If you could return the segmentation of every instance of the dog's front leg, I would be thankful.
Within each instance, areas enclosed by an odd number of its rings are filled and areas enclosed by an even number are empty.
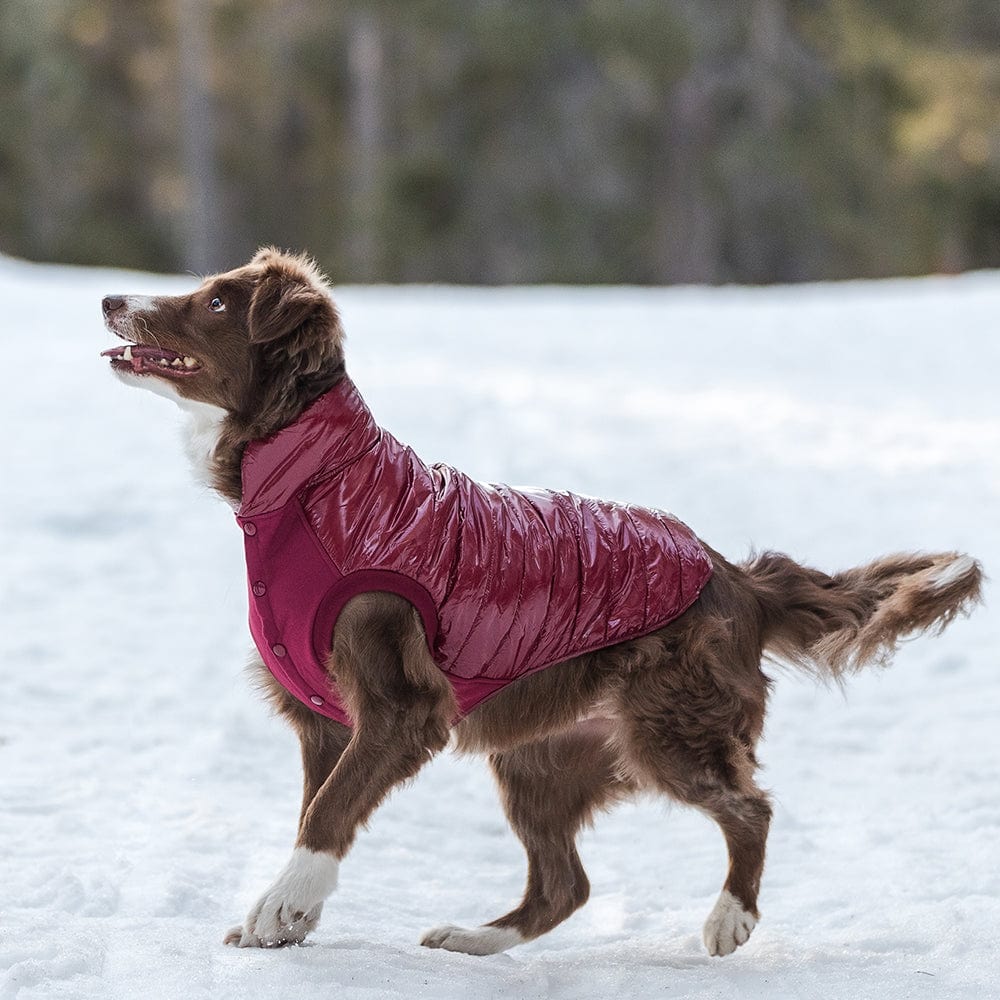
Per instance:
[[[299,823],[300,830],[309,806],[338,763],[351,738],[350,728],[307,709],[281,688],[271,691],[272,701],[276,703],[280,714],[291,722],[300,738],[303,769],[303,795]],[[326,896],[335,886],[337,873],[335,860],[324,873],[322,864],[314,865],[316,870],[310,875],[310,863],[321,859],[313,859],[296,848],[291,860],[271,888],[258,900],[244,924],[230,929],[224,940],[226,944],[249,946],[263,946],[268,943],[252,932],[246,934],[245,927],[255,928],[266,903],[280,883],[286,887],[285,895],[297,895],[293,885],[299,877],[306,881],[304,889],[297,890],[299,895]],[[283,939],[273,944],[298,943],[318,924],[323,908],[322,898],[300,917],[285,927]]]
[[[289,863],[249,913],[244,925],[229,932],[225,941],[244,947],[271,947],[301,942],[318,921],[323,902],[336,885],[339,862],[348,852],[357,831],[395,785],[415,775],[422,765],[446,744],[455,709],[452,691],[428,654],[421,629],[408,603],[387,594],[364,594],[350,602],[342,614],[335,634],[333,655],[338,687],[356,723],[347,747],[302,814],[296,846]]]

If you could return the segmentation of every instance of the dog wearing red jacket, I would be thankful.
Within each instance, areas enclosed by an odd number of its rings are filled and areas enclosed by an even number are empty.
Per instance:
[[[502,951],[549,931],[586,902],[590,886],[575,848],[576,832],[598,812],[639,791],[655,791],[700,809],[718,823],[727,844],[730,868],[702,936],[711,955],[729,955],[754,929],[771,807],[754,778],[769,681],[760,667],[764,655],[836,681],[867,665],[887,663],[901,637],[942,627],[979,601],[983,571],[974,559],[958,553],[894,555],[830,575],[770,551],[732,564],[665,512],[556,493],[479,485],[448,466],[428,466],[377,424],[345,372],[342,325],[325,283],[311,260],[265,248],[242,268],[208,278],[189,296],[108,296],[102,301],[106,326],[126,344],[104,352],[120,379],[174,398],[190,415],[189,450],[202,477],[234,508],[246,542],[252,632],[260,655],[256,665],[270,699],[301,740],[305,785],[296,843],[289,863],[225,942],[247,948],[300,943],[315,926],[357,831],[391,790],[451,741],[459,751],[488,753],[508,818],[528,855],[524,900],[512,911],[475,929],[441,926],[426,933],[423,944],[478,955]]]

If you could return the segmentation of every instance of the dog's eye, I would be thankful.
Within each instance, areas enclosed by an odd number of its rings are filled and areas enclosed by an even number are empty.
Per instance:
[[[219,297],[214,297],[209,304],[209,309],[214,312],[220,312],[225,311],[225,305]]]

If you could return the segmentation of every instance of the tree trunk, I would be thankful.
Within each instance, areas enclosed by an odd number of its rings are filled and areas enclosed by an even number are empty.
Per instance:
[[[352,226],[348,250],[353,280],[372,281],[381,277],[378,214],[379,197],[382,185],[380,171],[384,156],[386,100],[384,46],[381,27],[372,11],[359,10],[350,17],[348,25],[349,123],[351,138],[348,179]]]
[[[222,191],[217,169],[215,141],[216,121],[211,92],[211,55],[208,43],[211,29],[202,0],[179,0],[177,7],[177,30],[180,60],[181,138],[182,161],[187,187],[188,214],[183,227],[183,266],[200,274],[206,274],[223,267],[225,252],[221,233]]]
[[[661,163],[653,188],[653,241],[651,260],[654,280],[668,284],[711,283],[719,281],[719,207],[705,181],[713,135],[713,86],[704,76],[695,73],[680,81],[673,89],[667,102],[662,138]]]

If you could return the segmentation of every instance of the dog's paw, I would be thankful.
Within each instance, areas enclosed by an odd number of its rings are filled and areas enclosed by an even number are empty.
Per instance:
[[[317,926],[322,912],[323,904],[319,904],[307,913],[295,912],[281,914],[276,921],[261,921],[261,900],[248,916],[245,925],[239,925],[230,929],[224,937],[224,944],[238,947],[273,948],[302,943],[306,936]]]
[[[223,940],[224,945],[239,947],[244,935],[244,930],[242,925],[237,925],[228,930]]]
[[[722,956],[730,954],[747,941],[758,920],[753,914],[746,910],[737,898],[724,889],[704,925],[703,939],[709,954],[713,956]]]
[[[243,947],[276,947],[301,943],[309,932],[318,924],[325,899],[336,886],[338,862],[330,856],[302,848],[296,848],[288,864],[277,879],[252,908],[243,925],[229,929],[223,943]]]
[[[491,926],[487,925],[472,929],[466,929],[450,925],[445,925],[428,931],[423,937],[420,943],[425,947],[436,948],[482,956],[498,953],[524,942],[524,938],[516,929]]]

